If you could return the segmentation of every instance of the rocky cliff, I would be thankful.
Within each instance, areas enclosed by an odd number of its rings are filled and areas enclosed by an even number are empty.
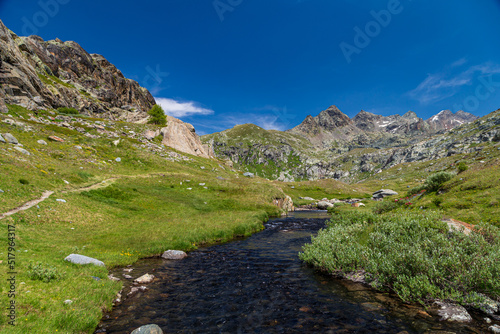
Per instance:
[[[135,81],[125,78],[121,72],[101,55],[88,53],[78,44],[72,41],[64,42],[60,40],[45,41],[38,36],[20,37],[8,29],[0,22],[0,56],[2,63],[0,70],[0,97],[8,104],[17,104],[33,110],[40,109],[56,109],[60,107],[69,107],[77,109],[82,114],[103,117],[114,120],[123,120],[134,121],[145,120],[147,116],[146,112],[156,103],[153,96]]]

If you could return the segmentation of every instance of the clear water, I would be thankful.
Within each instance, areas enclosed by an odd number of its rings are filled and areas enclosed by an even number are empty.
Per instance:
[[[148,290],[125,300],[104,317],[96,333],[129,333],[142,325],[154,323],[162,327],[164,333],[401,333],[484,333],[488,331],[478,319],[471,325],[460,325],[440,322],[438,318],[429,316],[420,306],[403,304],[395,296],[374,291],[362,285],[343,280],[339,280],[317,272],[298,260],[298,252],[325,223],[327,217],[324,212],[297,212],[286,218],[273,219],[266,224],[266,229],[248,238],[191,252],[186,260],[170,261],[158,259],[141,260],[133,266],[135,270],[128,274],[136,278],[147,272],[155,275],[159,279],[148,285]],[[114,274],[118,277],[122,276],[124,270],[118,269]],[[131,288],[125,287],[124,296]]]

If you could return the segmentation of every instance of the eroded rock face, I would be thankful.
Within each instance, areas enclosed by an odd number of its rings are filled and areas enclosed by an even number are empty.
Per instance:
[[[97,115],[115,120],[137,121],[148,118],[146,112],[155,104],[155,100],[149,92],[135,81],[125,78],[121,72],[101,55],[88,53],[78,44],[72,41],[64,42],[57,39],[52,41],[45,41],[38,36],[20,37],[8,30],[0,20],[0,45],[2,64],[0,70],[0,99],[9,104],[17,104],[32,110],[65,107],[72,107],[85,114],[92,115]],[[0,112],[5,112],[5,105],[0,102]]]
[[[178,119],[167,115],[167,126],[161,129],[161,133],[163,137],[162,143],[167,146],[171,147],[182,152],[207,158],[211,157],[210,152],[206,150],[201,141],[194,128],[191,124],[185,123]]]

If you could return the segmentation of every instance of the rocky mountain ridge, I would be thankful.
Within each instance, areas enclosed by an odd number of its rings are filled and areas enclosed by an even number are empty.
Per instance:
[[[0,97],[8,104],[17,104],[32,110],[45,109],[56,109],[60,107],[74,108],[84,115],[101,117],[114,120],[145,121],[147,117],[146,112],[155,104],[155,100],[148,90],[142,87],[135,81],[125,78],[121,72],[101,55],[88,53],[78,43],[71,41],[64,42],[58,39],[50,41],[45,41],[37,36],[21,37],[10,31],[0,20],[0,45],[2,65],[0,69]]]
[[[402,115],[381,116],[361,110],[352,120],[333,105],[315,117],[309,115],[301,124],[288,131],[307,137],[315,147],[322,149],[330,149],[333,145],[337,147],[339,143],[345,145],[384,148],[414,143],[421,139],[438,133],[442,133],[457,126],[472,122],[478,118],[474,115],[461,111],[454,114],[450,110],[445,110],[426,120],[418,117],[412,110]]]
[[[480,119],[468,113],[443,111],[425,121],[412,112],[404,114],[384,117],[363,111],[351,119],[333,106],[316,117],[308,116],[299,126],[285,132],[263,130],[254,125],[241,125],[229,130],[202,137],[203,141],[213,147],[216,157],[231,160],[242,168],[261,176],[284,181],[307,180],[330,178],[350,182],[358,180],[362,177],[376,174],[401,163],[435,160],[458,154],[480,153],[484,146],[500,141],[500,109]],[[275,135],[276,141],[266,140],[266,133]]]

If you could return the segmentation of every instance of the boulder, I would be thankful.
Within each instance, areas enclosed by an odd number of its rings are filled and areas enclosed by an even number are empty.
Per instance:
[[[329,208],[335,207],[333,206],[335,205],[329,202],[323,201],[321,201],[317,203],[317,208],[321,210],[327,210]]]
[[[155,278],[154,275],[151,275],[147,273],[147,274],[144,275],[134,280],[134,282],[138,283],[139,284],[144,284],[151,283],[154,279]]]
[[[188,256],[187,255],[185,252],[177,250],[168,250],[164,252],[161,257],[165,259],[172,260],[179,260],[183,259]]]
[[[298,199],[301,199],[310,201],[314,201],[316,200],[310,197],[301,197]]]
[[[65,258],[65,261],[68,261],[75,264],[85,265],[88,264],[93,264],[99,266],[106,266],[103,262],[93,258],[77,254],[71,254]]]
[[[60,138],[56,136],[50,136],[47,138],[53,141],[60,142],[64,142],[64,139]]]
[[[18,146],[17,146],[15,147],[14,148],[14,149],[21,153],[29,156],[30,154],[31,153],[26,150]]]
[[[449,303],[441,301],[436,301],[435,304],[439,306],[437,313],[441,318],[441,321],[458,322],[462,323],[471,322],[473,319],[464,307],[459,305]]]
[[[388,189],[382,189],[373,193],[373,199],[381,199],[385,197],[391,196],[398,195],[398,193],[392,190]]]
[[[134,330],[131,334],[163,334],[163,332],[161,328],[158,325],[154,324],[150,324],[148,325],[142,326]]]
[[[38,140],[37,143],[41,145],[47,145],[47,142],[43,140]]]
[[[490,326],[489,329],[492,333],[495,333],[500,334],[500,326],[498,325],[492,325],[494,326]]]
[[[247,172],[243,174],[245,177],[249,177],[252,178],[256,176],[252,173],[248,172]]]
[[[3,136],[7,143],[16,144],[18,144],[19,143],[17,139],[11,134],[9,133],[5,133]]]

